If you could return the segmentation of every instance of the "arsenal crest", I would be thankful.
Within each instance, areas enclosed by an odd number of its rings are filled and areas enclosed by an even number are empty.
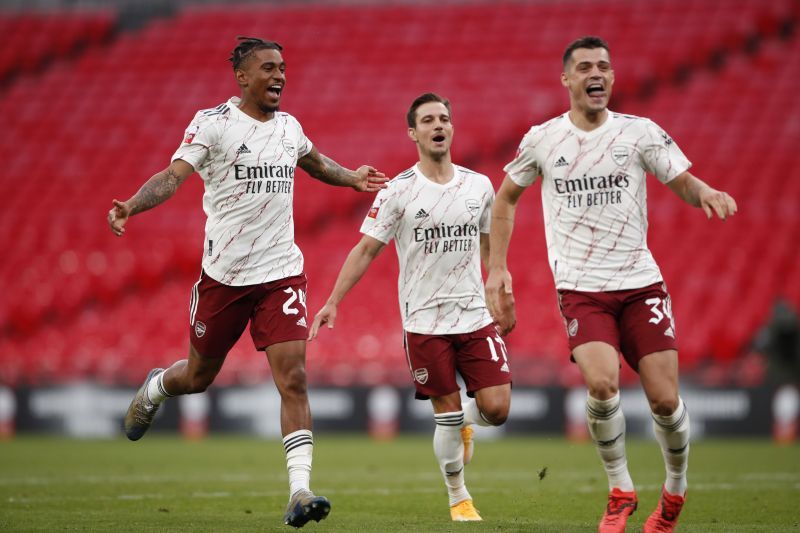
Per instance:
[[[629,159],[630,151],[628,147],[622,146],[611,146],[611,154],[614,161],[618,166],[625,166]]]
[[[294,157],[296,152],[295,149],[294,145],[292,144],[291,140],[287,139],[283,139],[282,144],[286,152],[290,157]]]
[[[567,328],[569,337],[573,337],[577,334],[578,330],[578,323],[577,319],[572,319],[569,323]]]

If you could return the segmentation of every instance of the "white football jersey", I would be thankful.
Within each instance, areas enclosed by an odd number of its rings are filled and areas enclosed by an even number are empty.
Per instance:
[[[404,329],[409,332],[424,334],[443,334],[470,333],[493,322],[485,304],[480,255],[480,234],[489,234],[494,189],[488,177],[456,165],[454,177],[447,184],[438,184],[425,177],[416,165],[397,176],[378,194],[361,227],[361,232],[386,244],[394,237],[399,263],[399,300]]]
[[[234,97],[215,108],[197,112],[172,160],[181,159],[192,165],[204,180],[203,208],[207,216],[202,266],[207,274],[221,283],[234,286],[260,284],[300,274],[303,270],[303,256],[294,241],[293,206],[293,187],[297,160],[312,151],[312,144],[304,134],[298,121],[288,113],[276,112],[272,120],[259,122],[238,109],[239,98]]]
[[[548,255],[557,288],[593,292],[640,288],[662,280],[661,273],[647,245],[646,173],[654,174],[660,182],[667,183],[692,165],[672,139],[659,127],[649,119],[609,112],[607,120],[598,129],[588,132],[576,128],[566,113],[543,124],[532,127],[522,140],[516,158],[503,168],[515,183],[523,187],[531,186],[542,175],[542,198]]]

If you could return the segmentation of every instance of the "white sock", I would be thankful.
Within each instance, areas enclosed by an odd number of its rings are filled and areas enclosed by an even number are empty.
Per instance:
[[[151,379],[150,380],[147,387],[146,394],[149,400],[153,405],[157,405],[163,402],[168,397],[173,396],[165,391],[163,381],[165,370],[163,370]]]
[[[464,453],[460,430],[464,423],[464,411],[435,414],[436,427],[433,440],[434,452],[439,464],[449,494],[449,505],[452,506],[471,497],[465,486],[463,457]]]
[[[670,416],[661,416],[653,413],[654,429],[656,439],[660,445],[664,459],[666,471],[665,490],[670,494],[683,496],[687,487],[687,473],[690,437],[690,421],[688,412],[682,399],[679,398],[679,404],[676,410]]]
[[[598,400],[590,396],[587,397],[587,420],[589,432],[595,444],[607,474],[610,491],[615,487],[625,492],[630,492],[634,490],[633,483],[628,470],[625,448],[625,419],[620,407],[620,396],[618,392],[614,397],[607,400]]]
[[[313,450],[313,441],[311,430],[301,429],[286,435],[283,439],[283,443],[286,455],[287,468],[289,477],[289,489],[290,499],[299,489],[310,490],[310,480]]]
[[[471,425],[473,424],[485,427],[494,426],[486,420],[480,411],[475,400],[471,399],[463,404],[464,422],[465,425]]]

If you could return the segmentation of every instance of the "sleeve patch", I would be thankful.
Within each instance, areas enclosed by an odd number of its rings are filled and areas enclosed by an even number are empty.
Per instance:
[[[371,207],[368,212],[367,217],[374,219],[376,219],[378,215],[380,208],[384,201],[383,197],[379,199],[376,199],[376,201]]]
[[[193,124],[185,131],[185,135],[183,141],[184,144],[188,144],[192,143],[192,142],[199,131],[199,126]]]

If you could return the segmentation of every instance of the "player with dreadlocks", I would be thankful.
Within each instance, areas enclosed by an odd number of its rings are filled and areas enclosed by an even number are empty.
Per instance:
[[[148,429],[161,403],[168,397],[203,392],[214,381],[228,353],[250,322],[250,333],[257,349],[265,351],[281,401],[281,427],[289,477],[290,497],[284,521],[295,528],[326,517],[332,505],[325,497],[314,495],[309,489],[313,444],[305,368],[307,328],[306,305],[306,280],[303,270],[303,256],[294,241],[292,204],[295,167],[299,166],[312,177],[330,185],[351,187],[359,192],[375,192],[386,187],[386,177],[369,165],[350,171],[317,151],[294,117],[278,109],[286,81],[285,66],[279,43],[241,36],[230,58],[241,95],[210,109],[197,111],[168,167],[154,175],[127,201],[114,200],[107,221],[116,236],[123,236],[128,218],[165,202],[191,174],[198,171],[205,185],[203,207],[207,216],[201,277],[192,289],[190,301],[189,355],[166,369],[153,368],[137,392],[125,417],[125,431],[130,440],[139,440]]]

